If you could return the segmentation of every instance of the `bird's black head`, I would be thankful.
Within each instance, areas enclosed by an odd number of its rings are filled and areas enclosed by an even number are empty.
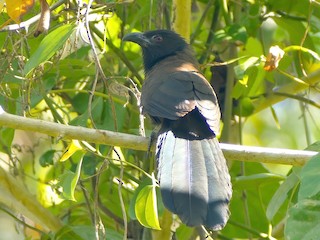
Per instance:
[[[145,72],[149,71],[156,63],[169,56],[175,55],[178,52],[184,50],[189,46],[186,42],[181,36],[174,32],[169,30],[155,30],[153,31],[149,31],[142,33],[131,33],[124,36],[123,41],[130,41],[138,44],[142,47],[143,53]]]

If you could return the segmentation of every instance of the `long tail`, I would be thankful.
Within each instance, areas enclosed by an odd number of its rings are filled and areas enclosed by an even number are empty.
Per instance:
[[[170,211],[178,215],[185,224],[191,226],[198,226],[203,225],[214,230],[219,230],[224,227],[229,217],[228,205],[231,197],[232,191],[230,180],[230,176],[226,165],[226,161],[220,148],[217,138],[198,140],[188,140],[180,138],[176,138],[172,132],[168,131],[159,135],[157,143],[157,154],[159,173],[160,187],[163,203]]]

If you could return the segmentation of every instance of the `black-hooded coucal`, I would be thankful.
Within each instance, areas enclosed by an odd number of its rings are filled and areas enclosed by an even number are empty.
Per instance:
[[[190,226],[198,226],[203,225],[217,231],[224,227],[229,217],[228,205],[232,194],[230,179],[225,159],[215,135],[219,132],[220,112],[216,96],[211,86],[198,69],[198,64],[190,47],[182,37],[172,31],[166,30],[156,30],[142,33],[132,33],[125,36],[123,40],[139,44],[142,48],[145,73],[145,81],[142,88],[141,97],[141,103],[142,113],[150,116],[153,122],[161,127],[158,133],[156,156],[158,163],[160,189],[164,205],[172,212],[178,215],[183,222]]]

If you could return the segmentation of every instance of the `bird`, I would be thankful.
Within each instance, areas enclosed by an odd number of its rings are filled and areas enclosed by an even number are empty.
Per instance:
[[[211,86],[199,69],[199,65],[192,49],[185,39],[175,32],[170,30],[159,29],[142,32],[135,32],[125,35],[122,40],[132,42],[141,45],[145,77],[141,91],[140,108],[143,115],[147,115],[157,127],[156,157],[158,169],[158,178],[162,200],[167,209],[178,216],[184,224],[191,227],[204,226],[212,230],[217,231],[224,228],[230,216],[229,205],[232,194],[231,180],[226,161],[218,142],[217,137],[220,126],[220,111],[216,94]]]

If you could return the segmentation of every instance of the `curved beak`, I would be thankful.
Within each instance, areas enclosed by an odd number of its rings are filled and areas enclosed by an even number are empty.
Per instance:
[[[143,33],[136,32],[134,33],[130,33],[124,36],[122,40],[124,41],[128,41],[136,43],[143,47],[148,47],[146,46],[150,44],[150,43],[149,39],[145,37]]]

